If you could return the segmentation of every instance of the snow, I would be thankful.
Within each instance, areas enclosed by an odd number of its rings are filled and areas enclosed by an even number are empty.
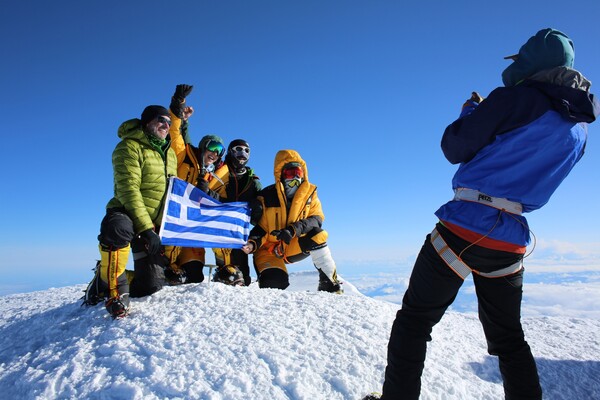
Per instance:
[[[131,314],[122,320],[112,320],[102,306],[80,307],[84,284],[0,297],[0,397],[6,399],[360,399],[369,392],[381,390],[386,362],[387,341],[398,305],[363,295],[350,281],[344,281],[344,295],[315,292],[318,275],[313,271],[291,273],[291,287],[284,291],[258,288],[256,284],[246,287],[231,287],[215,282],[168,287],[146,298],[132,299]],[[600,319],[536,315],[523,318],[525,333],[536,359],[546,399],[600,399]],[[496,358],[488,355],[481,327],[475,314],[450,311],[434,329],[423,378],[422,399],[503,399],[503,391]]]

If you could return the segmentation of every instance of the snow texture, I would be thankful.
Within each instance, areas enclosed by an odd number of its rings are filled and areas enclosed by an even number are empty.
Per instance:
[[[349,282],[344,282],[345,295],[315,292],[318,276],[313,271],[291,274],[291,287],[284,291],[258,288],[256,284],[246,287],[231,287],[215,282],[168,287],[146,298],[132,300],[131,313],[126,319],[112,320],[102,305],[81,308],[82,285],[0,297],[0,398],[7,399],[359,399],[368,393],[381,390],[389,335],[398,305],[364,296]],[[526,335],[537,362],[545,399],[600,399],[600,320],[559,316],[535,316],[522,319]],[[503,399],[503,389],[496,358],[488,355],[481,327],[476,315],[449,311],[434,329],[423,378],[422,399]]]

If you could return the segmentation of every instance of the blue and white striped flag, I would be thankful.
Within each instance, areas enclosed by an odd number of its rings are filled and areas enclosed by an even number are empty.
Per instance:
[[[195,186],[179,178],[171,177],[160,232],[161,244],[187,247],[216,248],[240,248],[247,242],[250,228],[250,209],[247,202],[222,203],[212,198]]]

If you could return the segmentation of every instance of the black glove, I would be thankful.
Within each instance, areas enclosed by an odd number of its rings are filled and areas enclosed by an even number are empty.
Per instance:
[[[183,118],[183,110],[185,102],[186,97],[192,92],[193,86],[184,84],[177,85],[173,96],[171,100],[170,107],[171,111],[179,118]]]
[[[149,229],[140,233],[140,237],[146,242],[146,246],[149,254],[151,255],[155,255],[159,253],[161,246],[161,242],[160,238],[153,229]]]
[[[199,179],[198,182],[197,187],[201,190],[206,193],[209,193],[209,182],[204,179]]]
[[[275,230],[271,232],[271,235],[276,236],[277,239],[283,241],[287,244],[289,244],[291,240],[294,236],[295,235],[293,229],[287,228],[286,229],[280,230]]]
[[[180,84],[176,86],[176,89],[173,97],[182,102],[186,100],[184,99],[192,92],[193,86],[194,85]]]

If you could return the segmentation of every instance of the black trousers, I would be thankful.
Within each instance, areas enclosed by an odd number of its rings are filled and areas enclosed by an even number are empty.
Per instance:
[[[134,273],[135,277],[128,288],[131,297],[141,297],[149,295],[163,288],[166,284],[164,269],[167,264],[167,260],[161,255],[149,255],[146,250],[146,243],[139,235],[134,234],[133,222],[123,209],[108,209],[107,213],[101,223],[101,231],[98,239],[101,245],[109,250],[115,250],[131,244],[134,261]],[[119,282],[126,284],[125,273],[119,278]]]
[[[431,243],[428,235],[415,263],[402,305],[393,324],[388,347],[388,364],[386,368],[382,400],[419,399],[422,373],[426,354],[426,343],[431,340],[431,329],[440,321],[446,310],[453,302],[463,282],[442,260]],[[524,335],[520,320],[523,270],[517,273],[502,278],[485,278],[473,273],[478,303],[479,317],[486,337],[489,354],[498,356],[506,399],[542,399],[542,394],[536,365]],[[489,272],[507,267],[520,259],[521,255],[471,246],[460,256],[471,268],[484,272]],[[453,251],[458,254],[470,244],[438,224],[437,229]],[[462,334],[457,330],[456,335]]]
[[[267,268],[260,273],[255,262],[255,258],[253,258],[254,263],[254,267],[257,273],[260,288],[267,288],[286,289],[289,285],[289,276],[286,270],[279,267],[275,268]],[[309,257],[311,251],[319,249],[327,246],[327,242],[318,242],[312,239],[317,235],[324,230],[317,227],[298,238],[298,242],[301,252],[298,254],[292,255],[287,258],[286,264],[292,264],[303,260]],[[328,277],[326,281],[330,281]]]

